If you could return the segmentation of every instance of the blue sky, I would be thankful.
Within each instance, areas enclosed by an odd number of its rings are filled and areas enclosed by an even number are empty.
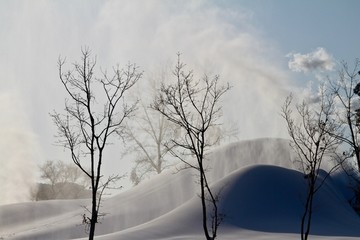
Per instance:
[[[360,33],[357,27],[360,21],[360,15],[358,10],[360,6],[360,2],[356,0],[347,0],[343,1],[337,0],[317,0],[313,1],[309,0],[298,1],[294,0],[287,1],[281,0],[241,0],[239,1],[222,1],[226,7],[230,7],[234,5],[241,8],[244,8],[253,13],[252,20],[253,25],[267,37],[275,41],[284,53],[293,51],[305,53],[313,50],[318,47],[323,47],[337,58],[347,61],[352,61],[359,56],[359,51]]]
[[[182,52],[185,62],[197,73],[219,74],[222,80],[231,84],[233,88],[224,101],[225,122],[234,123],[239,127],[239,139],[261,137],[286,137],[286,131],[279,113],[281,104],[290,91],[303,91],[298,87],[305,87],[309,81],[314,81],[317,74],[333,74],[336,69],[336,63],[341,60],[352,62],[359,54],[360,35],[358,28],[360,21],[360,0],[321,0],[311,1],[263,0],[183,1],[163,0],[133,1],[119,0],[97,1],[93,0],[49,1],[4,0],[0,2],[0,108],[1,112],[0,121],[0,149],[7,157],[0,158],[5,173],[21,165],[28,169],[36,169],[36,165],[46,160],[69,159],[69,155],[61,148],[54,146],[56,130],[49,116],[53,109],[61,111],[66,95],[58,79],[57,60],[60,55],[66,57],[69,63],[79,60],[81,46],[89,46],[97,57],[99,66],[103,69],[109,69],[118,63],[122,66],[128,62],[136,62],[144,71],[144,82],[165,66],[173,64],[177,52]],[[119,161],[121,145],[111,150],[111,158],[125,173],[131,166],[131,162]],[[20,149],[15,157],[11,148]],[[110,166],[106,171],[111,174]],[[288,67],[290,61],[292,69]]]

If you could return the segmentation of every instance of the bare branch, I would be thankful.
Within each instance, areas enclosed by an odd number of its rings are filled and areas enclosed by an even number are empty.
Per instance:
[[[136,108],[136,102],[129,104],[125,103],[125,94],[142,76],[142,72],[138,72],[138,68],[133,64],[129,64],[124,71],[114,67],[114,72],[112,76],[108,76],[105,71],[100,79],[95,76],[96,58],[92,58],[90,49],[86,47],[81,50],[82,55],[80,63],[73,63],[73,69],[68,71],[64,71],[65,60],[59,58],[58,63],[59,73],[59,77],[70,99],[65,101],[65,115],[61,115],[55,112],[51,116],[58,129],[59,144],[70,150],[72,160],[89,178],[91,183],[92,197],[92,205],[90,223],[90,232],[89,239],[94,238],[95,227],[99,214],[99,208],[104,190],[117,178],[113,177],[108,179],[105,184],[101,184],[102,175],[103,153],[105,148],[110,142],[109,138],[116,133],[122,133],[125,119],[131,117]]]
[[[207,132],[211,127],[215,126],[221,115],[221,108],[218,104],[222,96],[230,89],[229,85],[222,86],[218,87],[219,76],[216,76],[212,79],[205,75],[202,79],[198,80],[194,79],[193,71],[184,72],[185,64],[180,61],[180,54],[178,54],[177,63],[173,72],[175,82],[167,85],[162,84],[159,95],[155,100],[151,107],[159,112],[163,115],[171,122],[184,131],[184,137],[170,141],[178,148],[170,151],[173,155],[183,161],[186,165],[199,171],[199,180],[200,184],[203,219],[203,227],[205,235],[207,239],[215,239],[217,232],[217,228],[220,223],[220,219],[217,207],[217,201],[215,196],[212,192],[207,181],[205,172],[206,168],[204,161],[206,156],[206,152],[211,145],[208,139]],[[214,221],[211,225],[212,231],[209,232],[207,224],[208,217],[206,196],[210,196],[210,203],[213,210]],[[193,163],[183,157],[189,154],[195,156],[197,163]],[[179,151],[181,148],[183,152]]]
[[[336,170],[339,166],[339,161],[326,173],[325,177],[320,178],[320,172],[322,165],[324,159],[337,159],[340,155],[336,153],[341,142],[335,135],[341,128],[333,119],[335,110],[334,95],[327,95],[324,86],[321,86],[320,93],[320,102],[310,105],[309,103],[303,102],[295,106],[296,114],[295,117],[291,107],[293,98],[291,94],[286,100],[282,108],[282,116],[285,120],[287,124],[288,132],[291,138],[291,145],[296,153],[307,183],[308,187],[307,191],[304,211],[301,222],[301,239],[307,239],[310,230],[312,215],[313,198],[315,194],[324,183],[332,171]]]

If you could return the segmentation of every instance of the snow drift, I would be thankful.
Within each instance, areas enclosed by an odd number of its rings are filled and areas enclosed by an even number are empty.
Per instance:
[[[220,193],[220,208],[226,217],[219,231],[219,239],[298,239],[301,217],[306,190],[306,184],[303,174],[294,169],[292,162],[293,158],[287,140],[277,139],[259,139],[236,143],[214,150],[209,156],[209,175],[214,191]],[[96,227],[97,239],[109,240],[120,239],[203,239],[201,224],[201,214],[200,201],[197,195],[196,173],[189,169],[178,172],[174,169],[165,172],[129,190],[104,201],[102,211],[107,214]],[[0,238],[9,239],[86,239],[86,234],[81,223],[84,212],[83,206],[89,205],[90,200],[65,200],[61,201],[47,201],[0,206]],[[316,239],[342,239],[360,236],[360,219],[348,203],[337,183],[329,177],[315,198],[312,231]]]

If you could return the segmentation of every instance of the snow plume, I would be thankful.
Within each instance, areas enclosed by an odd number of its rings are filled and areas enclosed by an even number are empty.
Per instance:
[[[217,1],[193,0],[176,1],[172,0],[134,1],[116,0],[100,1],[92,0],[78,0],[67,4],[63,1],[8,1],[1,3],[0,14],[4,27],[0,29],[3,38],[0,47],[0,86],[9,82],[16,82],[18,88],[24,96],[31,124],[38,134],[42,149],[47,158],[69,160],[69,153],[53,146],[56,129],[47,114],[54,109],[60,112],[64,105],[65,91],[59,80],[56,65],[58,56],[66,57],[68,65],[79,60],[81,46],[88,46],[97,57],[97,67],[111,71],[111,67],[117,64],[121,67],[130,62],[135,62],[146,74],[156,71],[156,67],[168,64],[174,66],[177,52],[181,52],[183,61],[187,64],[188,70],[194,69],[197,78],[202,77],[205,72],[209,77],[219,73],[221,81],[230,83],[233,87],[223,98],[224,127],[233,124],[239,129],[239,138],[243,139],[269,136],[282,137],[287,136],[283,120],[278,112],[287,94],[289,80],[283,65],[283,54],[274,48],[274,44],[252,25],[253,16],[249,11],[225,6]],[[131,163],[119,161],[119,148],[114,145],[116,151],[107,153],[112,157],[104,164],[105,174],[111,174],[117,171],[130,170]],[[138,83],[143,84],[147,76]]]
[[[182,60],[187,64],[188,70],[193,69],[198,79],[205,73],[209,75],[219,74],[222,81],[230,83],[233,87],[227,94],[223,102],[226,121],[236,124],[239,131],[239,137],[243,139],[256,137],[277,136],[285,136],[281,125],[282,121],[277,114],[284,98],[284,89],[289,83],[284,69],[273,59],[282,59],[273,48],[270,41],[261,37],[261,34],[252,27],[250,14],[246,11],[228,9],[220,7],[209,1],[159,1],[143,2],[133,1],[124,3],[120,1],[108,1],[98,15],[98,19],[95,29],[97,36],[109,36],[98,40],[101,44],[103,53],[114,62],[117,56],[126,56],[145,67],[145,74],[152,71],[159,63],[171,61],[173,64],[176,60],[176,52],[182,52]],[[142,14],[132,14],[140,8]]]
[[[333,57],[323,48],[319,47],[314,51],[306,54],[296,53],[291,53],[287,55],[292,59],[288,62],[288,66],[290,70],[297,72],[305,72],[320,71],[320,72],[333,70],[335,65]]]
[[[27,125],[23,107],[19,101],[19,96],[14,92],[8,91],[5,93],[0,93],[0,110],[1,114],[0,121],[0,176],[0,194],[1,192],[0,205],[31,200],[30,199],[32,190],[35,185],[35,174],[36,168],[35,159],[39,156],[35,137]]]

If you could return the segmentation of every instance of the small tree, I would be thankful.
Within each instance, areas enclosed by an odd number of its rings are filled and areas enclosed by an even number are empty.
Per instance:
[[[76,165],[71,164],[67,164],[59,160],[60,161],[47,161],[43,164],[39,166],[40,171],[41,175],[41,179],[48,183],[50,188],[50,193],[46,191],[46,199],[53,199],[69,197],[72,198],[76,198],[82,194],[79,190],[81,187],[84,191],[89,187],[89,183],[88,178]],[[79,187],[76,190],[72,191],[69,188],[71,184],[75,184]],[[41,190],[45,190],[40,188],[38,190],[38,194],[41,194]],[[65,195],[70,194],[70,197]],[[76,185],[72,185],[74,187]]]
[[[307,240],[310,232],[313,209],[313,201],[316,193],[329,175],[339,165],[335,165],[323,178],[320,178],[320,171],[324,159],[329,158],[336,158],[340,157],[336,153],[337,148],[341,142],[333,134],[339,130],[337,124],[331,118],[334,112],[334,98],[325,96],[324,88],[321,88],[319,103],[309,104],[304,101],[300,104],[296,105],[296,116],[293,115],[292,108],[292,96],[290,95],[286,100],[282,108],[282,115],[287,124],[288,132],[291,138],[291,145],[297,155],[302,170],[307,183],[307,190],[304,211],[301,220],[301,240]]]
[[[174,146],[169,140],[176,138],[177,133],[175,125],[158,112],[148,107],[142,102],[138,113],[134,118],[125,132],[128,142],[132,145],[127,149],[127,153],[136,154],[135,165],[131,172],[130,179],[135,186],[145,178],[153,174],[160,174],[162,171],[170,166],[170,152]]]
[[[48,161],[41,165],[40,167],[41,179],[42,179],[49,182],[51,189],[51,194],[54,199],[55,199],[58,194],[57,190],[55,187],[57,183],[61,182],[62,177],[61,174],[62,174],[64,170],[64,166],[63,162],[59,161],[56,163],[52,161]]]
[[[360,92],[360,77],[359,79],[360,62],[358,58],[354,63],[354,68],[350,70],[348,66],[344,61],[342,64],[342,68],[339,70],[338,79],[334,80],[329,79],[330,91],[335,95],[338,102],[336,118],[337,123],[345,129],[346,129],[345,134],[342,132],[336,133],[336,137],[348,145],[350,149],[346,154],[353,156],[355,156],[356,160],[357,168],[358,172],[360,172],[360,148],[359,144],[360,122],[359,114],[360,112],[360,104],[358,99]]]
[[[168,85],[162,84],[159,95],[152,107],[161,113],[170,121],[183,130],[184,136],[178,139],[172,139],[172,143],[178,146],[170,152],[186,164],[185,165],[198,171],[199,175],[201,206],[202,204],[202,219],[204,234],[208,240],[216,238],[218,226],[221,224],[222,217],[218,209],[218,197],[212,191],[208,183],[206,172],[206,151],[217,141],[210,141],[208,134],[209,130],[216,125],[221,115],[221,106],[219,106],[219,102],[222,96],[230,89],[229,85],[223,86],[219,85],[219,75],[211,78],[205,75],[202,79],[198,80],[194,79],[192,71],[184,72],[185,64],[180,61],[180,54],[178,54],[178,60],[173,73],[175,77],[175,82]],[[195,164],[187,160],[185,156],[190,154],[196,158]],[[208,213],[208,202],[212,208],[211,214]],[[210,214],[210,218],[211,233],[208,224]]]
[[[346,62],[342,62],[340,70],[338,72],[338,77],[334,79],[328,78],[329,90],[336,96],[337,104],[336,106],[337,110],[335,117],[337,123],[341,128],[342,131],[334,133],[336,137],[344,143],[344,147],[348,149],[342,152],[344,157],[352,161],[343,161],[342,166],[345,173],[349,176],[353,191],[354,191],[354,201],[351,203],[358,212],[360,208],[360,145],[359,141],[360,125],[360,102],[359,98],[360,94],[360,60],[356,59],[352,68],[350,68]]]
[[[178,139],[182,134],[179,126],[170,121],[161,113],[149,107],[148,103],[154,100],[158,92],[159,86],[165,82],[171,72],[167,68],[153,77],[149,77],[147,81],[148,85],[142,85],[143,90],[139,92],[140,100],[140,107],[137,109],[136,114],[126,129],[127,142],[128,144],[126,154],[136,154],[135,161],[135,165],[131,171],[130,180],[136,185],[142,180],[155,174],[159,174],[164,170],[171,166],[176,162],[170,152],[177,146],[171,139]],[[237,129],[233,127],[229,129],[225,129],[222,124],[221,126],[214,126],[208,130],[208,139],[215,144],[236,139]]]
[[[82,50],[82,58],[80,63],[73,63],[73,70],[65,71],[63,69],[65,62],[62,58],[58,62],[60,80],[70,98],[65,101],[65,114],[60,114],[55,112],[51,115],[58,129],[59,144],[69,150],[73,161],[89,178],[91,183],[92,197],[91,216],[86,223],[90,224],[89,231],[89,239],[93,239],[95,234],[95,226],[98,221],[101,198],[105,188],[115,180],[119,178],[118,176],[111,176],[106,181],[102,181],[103,177],[102,173],[103,155],[106,147],[110,142],[110,137],[115,133],[122,134],[124,126],[124,121],[131,116],[136,107],[136,103],[128,105],[124,100],[126,92],[141,78],[142,74],[134,64],[130,64],[123,70],[118,67],[113,68],[113,74],[110,76],[104,71],[101,77],[95,77],[94,72],[96,64],[96,60],[91,57],[90,49],[86,48]]]
[[[159,174],[165,169],[172,165],[174,159],[169,152],[174,147],[169,140],[175,138],[178,133],[176,125],[166,119],[167,118],[157,111],[149,107],[150,104],[158,93],[158,90],[161,83],[165,81],[167,72],[165,70],[158,72],[154,76],[148,75],[147,80],[140,86],[138,85],[136,95],[139,96],[139,107],[135,113],[134,118],[129,122],[125,131],[126,141],[127,145],[125,154],[134,156],[135,165],[132,169],[130,176],[130,180],[136,185],[146,178],[148,178],[152,175]]]

